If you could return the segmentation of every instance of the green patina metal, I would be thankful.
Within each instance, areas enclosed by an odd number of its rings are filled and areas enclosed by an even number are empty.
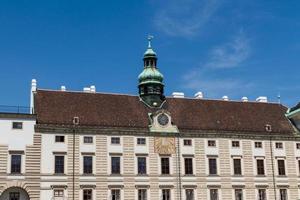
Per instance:
[[[154,37],[149,36],[148,39],[148,47],[144,54],[144,59],[143,57],[144,64],[144,68],[142,72],[138,77],[139,83],[138,87],[139,89],[139,94],[141,98],[148,106],[153,107],[160,107],[160,106],[165,99],[164,94],[164,86],[163,81],[164,77],[163,76],[159,71],[156,64],[157,64],[157,56],[154,50],[152,49],[151,44],[151,39]]]

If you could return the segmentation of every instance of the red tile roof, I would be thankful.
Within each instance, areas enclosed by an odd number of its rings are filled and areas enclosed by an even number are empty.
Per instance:
[[[119,127],[142,128],[148,128],[149,123],[148,114],[151,110],[140,101],[138,96],[115,94],[89,93],[78,92],[71,92],[38,90],[35,96],[35,111],[37,115],[37,124],[72,125],[72,118],[77,115],[80,119],[80,125],[85,126]],[[285,115],[287,108],[279,104],[269,103],[247,102],[223,101],[219,100],[167,98],[166,102],[163,107],[171,114],[173,124],[178,126],[179,130],[195,130],[231,132],[238,132],[240,133],[253,132],[260,134],[266,133],[265,128],[265,124],[271,124],[273,133],[288,134],[293,134],[293,129]]]

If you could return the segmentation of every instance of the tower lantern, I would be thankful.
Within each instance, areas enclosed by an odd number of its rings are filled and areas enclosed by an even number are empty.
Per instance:
[[[160,107],[160,106],[165,99],[164,95],[164,91],[163,76],[159,71],[157,67],[157,56],[153,49],[152,48],[151,41],[152,43],[153,36],[148,36],[148,47],[144,54],[144,59],[143,57],[144,64],[144,68],[142,72],[138,77],[139,83],[138,87],[139,89],[139,95],[140,97],[148,106],[153,107]]]

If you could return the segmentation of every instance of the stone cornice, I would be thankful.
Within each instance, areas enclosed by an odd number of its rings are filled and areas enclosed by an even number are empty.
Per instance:
[[[262,140],[281,140],[300,141],[300,135],[293,133],[258,133],[254,132],[226,131],[202,130],[179,130],[179,133],[167,133],[151,132],[145,128],[139,128],[117,127],[97,127],[89,126],[91,127],[84,126],[80,126],[76,127],[72,126],[54,125],[42,124],[36,124],[35,127],[35,131],[41,133],[63,133],[68,134],[73,132],[83,134],[101,134],[105,135],[109,134],[116,135],[129,135],[136,136],[134,135],[147,136],[158,136],[162,137],[167,136],[180,137],[203,138],[222,138],[239,139]]]

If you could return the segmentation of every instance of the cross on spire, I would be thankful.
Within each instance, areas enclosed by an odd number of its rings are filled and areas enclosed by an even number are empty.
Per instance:
[[[148,40],[148,48],[151,48],[151,42],[154,37],[155,36],[150,35],[149,34],[147,38]]]

